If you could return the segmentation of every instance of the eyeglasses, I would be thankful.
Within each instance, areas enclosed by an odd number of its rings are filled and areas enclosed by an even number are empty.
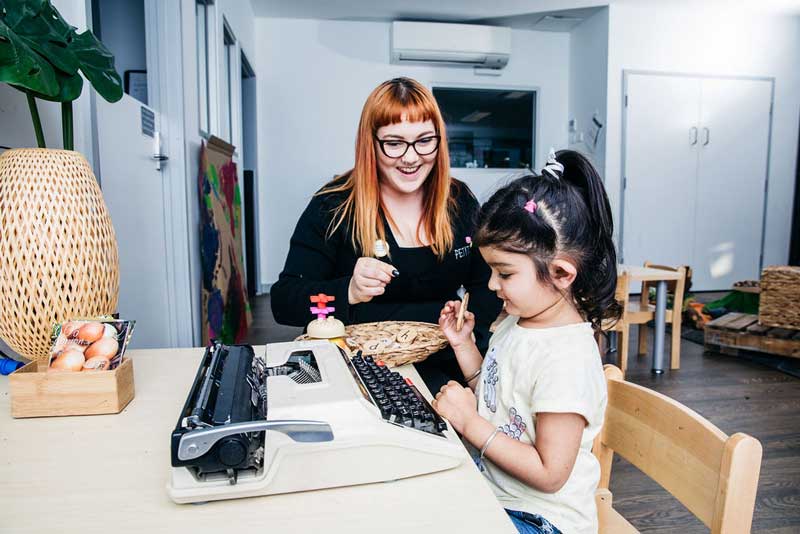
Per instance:
[[[402,140],[390,139],[386,140],[382,140],[376,137],[375,138],[379,145],[383,154],[390,158],[396,159],[402,157],[406,154],[410,147],[413,147],[416,153],[420,156],[425,156],[434,153],[438,148],[440,140],[440,136],[430,136],[421,138],[413,142],[409,142]]]

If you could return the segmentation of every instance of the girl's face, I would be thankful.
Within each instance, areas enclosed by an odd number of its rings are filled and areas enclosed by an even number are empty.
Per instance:
[[[427,178],[436,161],[438,150],[438,146],[435,139],[429,139],[437,134],[432,120],[421,122],[409,122],[404,120],[400,122],[384,126],[377,130],[377,140],[386,141],[382,150],[379,142],[375,141],[378,174],[381,185],[402,194],[410,194],[418,191]],[[386,156],[402,152],[405,147],[403,142],[411,143],[416,141],[420,141],[416,146],[422,152],[429,152],[433,146],[437,147],[432,153],[422,156],[418,154],[414,147],[408,146],[404,154],[394,157]]]
[[[503,300],[505,310],[511,315],[527,318],[535,316],[563,297],[550,283],[545,284],[538,279],[534,263],[527,255],[523,254],[504,251],[494,247],[480,247],[480,251],[484,259],[491,269],[491,275],[488,285],[489,289],[495,292],[499,298]]]

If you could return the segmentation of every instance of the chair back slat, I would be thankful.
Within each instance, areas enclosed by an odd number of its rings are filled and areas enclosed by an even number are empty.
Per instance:
[[[713,424],[689,408],[657,392],[623,380],[619,369],[607,364],[604,368],[608,389],[608,405],[603,429],[594,442],[593,451],[599,461],[601,469],[600,490],[608,489],[613,455],[617,453],[663,487],[716,534],[730,534],[750,531],[760,468],[762,450],[759,441],[741,432],[729,437]]]

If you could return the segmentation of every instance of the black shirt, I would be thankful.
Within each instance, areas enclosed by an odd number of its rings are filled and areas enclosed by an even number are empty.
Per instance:
[[[490,273],[477,248],[468,242],[476,228],[479,203],[465,184],[452,179],[451,193],[457,202],[451,217],[454,239],[454,246],[441,261],[429,247],[400,248],[384,218],[385,231],[391,257],[387,259],[401,273],[385,287],[385,293],[365,303],[348,305],[348,288],[356,262],[361,255],[352,245],[351,228],[345,221],[331,236],[327,236],[334,209],[343,202],[347,193],[330,193],[314,196],[298,221],[291,242],[284,269],[271,289],[271,306],[276,321],[281,324],[305,326],[312,320],[309,297],[321,293],[334,296],[336,300],[329,304],[335,308],[333,315],[348,324],[390,320],[409,320],[436,323],[445,301],[458,299],[457,291],[463,285],[470,294],[469,308],[476,316],[475,336],[479,349],[484,353],[488,343],[488,328],[501,309],[501,302],[487,286]]]

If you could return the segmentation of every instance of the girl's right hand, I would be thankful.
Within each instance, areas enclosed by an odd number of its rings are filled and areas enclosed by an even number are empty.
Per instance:
[[[440,328],[450,344],[455,349],[464,344],[473,342],[472,334],[475,324],[475,317],[473,313],[468,311],[465,312],[463,325],[460,331],[456,330],[458,313],[462,303],[461,301],[447,301],[440,313],[439,322]]]
[[[390,282],[397,271],[394,266],[374,258],[366,257],[361,257],[357,261],[354,267],[353,274],[348,287],[348,300],[350,305],[354,305],[360,303],[369,302],[374,297],[383,294],[385,290],[385,286]]]

